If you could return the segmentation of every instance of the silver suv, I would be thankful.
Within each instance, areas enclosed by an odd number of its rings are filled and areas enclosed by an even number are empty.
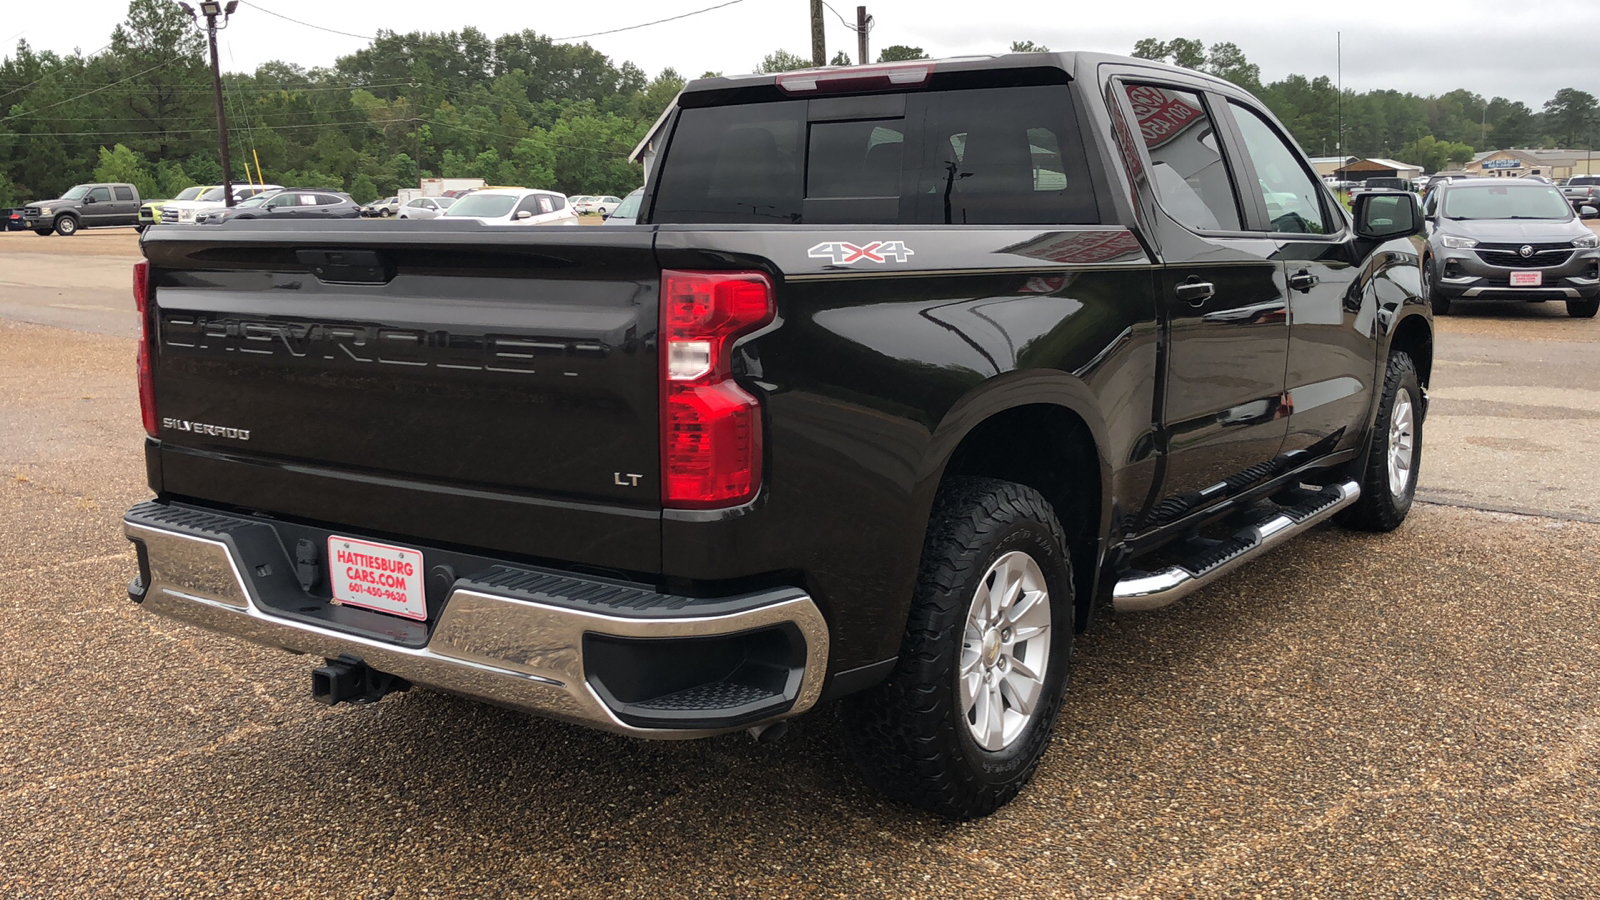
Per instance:
[[[1422,285],[1436,315],[1447,314],[1455,301],[1470,299],[1543,301],[1565,299],[1569,316],[1591,318],[1600,310],[1600,237],[1581,221],[1558,189],[1540,182],[1506,179],[1478,179],[1450,183],[1429,194],[1425,208],[1427,242],[1422,261]]]

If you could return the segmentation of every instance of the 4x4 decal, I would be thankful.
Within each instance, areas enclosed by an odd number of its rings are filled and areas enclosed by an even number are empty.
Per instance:
[[[809,249],[808,254],[810,258],[827,259],[836,265],[851,265],[863,261],[882,264],[889,260],[899,263],[905,263],[915,253],[899,240],[886,242],[874,242],[860,246],[846,242],[829,242],[821,243]]]

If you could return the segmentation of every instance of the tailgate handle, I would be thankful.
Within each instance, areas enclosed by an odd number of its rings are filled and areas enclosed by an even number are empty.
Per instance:
[[[334,283],[363,284],[386,284],[393,274],[385,258],[375,251],[365,250],[296,250],[296,257],[299,263],[308,267],[320,281]]]

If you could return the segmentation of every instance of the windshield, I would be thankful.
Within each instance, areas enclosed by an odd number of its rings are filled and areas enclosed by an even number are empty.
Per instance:
[[[475,193],[463,198],[454,204],[444,214],[453,217],[468,217],[497,218],[507,216],[519,198],[509,195],[502,195]]]
[[[72,200],[77,200],[83,198],[88,192],[91,186],[87,185],[79,185],[72,188],[61,196],[61,199]]]
[[[180,201],[185,201],[195,199],[201,192],[203,188],[199,186],[192,186],[185,189],[177,195],[174,199]]]
[[[631,218],[636,218],[642,201],[642,189],[629,194],[622,202],[613,214],[614,217]]]
[[[270,194],[259,194],[248,199],[238,202],[234,208],[259,207],[274,195]]]
[[[214,187],[204,192],[198,199],[204,202],[213,202],[223,200],[225,193],[222,187]]]
[[[1518,185],[1500,185],[1459,189],[1448,192],[1444,199],[1443,215],[1451,219],[1527,219],[1564,220],[1572,217],[1572,209],[1563,196],[1555,188],[1533,184]]]
[[[447,209],[453,206],[456,202],[456,198],[446,197],[435,198],[435,203],[442,208]]]

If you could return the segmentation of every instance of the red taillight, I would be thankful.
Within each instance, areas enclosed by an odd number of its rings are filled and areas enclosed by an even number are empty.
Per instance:
[[[662,274],[662,494],[664,506],[679,508],[708,508],[734,505],[751,499],[761,487],[762,429],[759,401],[733,381],[731,348],[734,340],[772,321],[774,314],[772,282],[760,272],[695,272],[667,270]]]
[[[149,436],[157,437],[157,422],[155,406],[152,361],[152,348],[155,337],[153,325],[153,311],[150,307],[150,273],[148,260],[141,260],[135,264],[133,272],[133,292],[135,305],[141,321],[141,333],[137,353],[137,368],[140,403],[143,425]]]

